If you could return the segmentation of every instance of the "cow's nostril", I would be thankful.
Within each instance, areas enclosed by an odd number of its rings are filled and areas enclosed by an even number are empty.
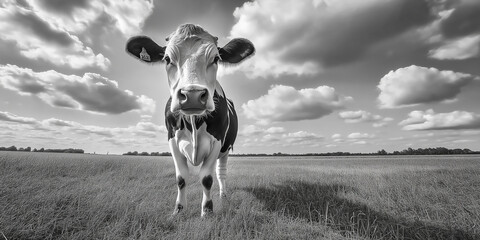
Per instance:
[[[187,93],[189,92],[181,90],[179,91],[178,92],[177,96],[180,102],[183,102],[187,100]]]
[[[208,96],[208,92],[207,90],[203,90],[203,91],[200,96],[200,100],[204,105],[207,101]]]

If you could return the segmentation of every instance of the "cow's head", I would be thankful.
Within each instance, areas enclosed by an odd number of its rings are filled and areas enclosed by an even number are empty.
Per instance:
[[[167,45],[164,47],[158,45],[151,39],[145,36],[139,36],[131,38],[126,45],[126,50],[137,58],[147,63],[162,62],[166,63],[166,68],[170,89],[170,94],[172,99],[170,111],[175,112],[179,112],[185,115],[202,115],[215,110],[215,105],[213,97],[217,82],[216,77],[219,62],[237,64],[255,52],[253,44],[249,40],[238,38],[232,40],[221,48],[217,47],[217,37],[212,36],[206,31],[198,26],[190,24],[181,25],[181,26],[167,38]]]

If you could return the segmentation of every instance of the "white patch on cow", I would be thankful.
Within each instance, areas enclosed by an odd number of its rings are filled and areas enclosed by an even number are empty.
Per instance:
[[[198,166],[207,158],[213,153],[214,146],[222,144],[217,139],[207,132],[207,125],[204,121],[201,126],[197,128],[195,124],[195,116],[191,116],[188,121],[192,124],[192,131],[189,131],[186,127],[182,129],[177,130],[175,134],[175,141],[180,151],[187,159],[193,166]],[[188,124],[186,118],[182,118],[181,122],[184,121],[184,125]],[[215,158],[219,158],[216,155]]]
[[[150,55],[148,53],[145,48],[142,47],[142,50],[139,55],[140,59],[146,61],[151,61]]]

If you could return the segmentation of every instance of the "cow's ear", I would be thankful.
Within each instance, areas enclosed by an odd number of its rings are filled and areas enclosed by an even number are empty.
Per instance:
[[[247,58],[253,54],[254,54],[255,50],[254,46],[249,40],[241,38],[236,38],[234,39],[233,39],[222,48],[219,48],[219,52],[221,59],[222,62],[232,63],[233,64],[238,63]]]
[[[161,61],[163,60],[165,52],[165,47],[161,47],[148,37],[144,36],[137,36],[129,39],[126,45],[126,51],[133,55],[135,57],[145,62],[150,63]]]

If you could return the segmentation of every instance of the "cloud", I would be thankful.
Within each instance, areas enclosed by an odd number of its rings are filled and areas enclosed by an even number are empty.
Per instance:
[[[330,137],[333,139],[339,139],[343,136],[341,134],[337,133],[334,134]]]
[[[35,124],[38,122],[33,118],[25,117],[21,117],[10,113],[8,112],[0,112],[0,121],[5,121],[18,123],[25,124]]]
[[[44,72],[36,72],[27,68],[23,68],[13,65],[0,65],[0,86],[18,93],[21,95],[36,96],[51,106],[76,109],[105,114],[118,114],[134,110],[138,110],[148,112],[153,112],[155,108],[155,101],[143,95],[134,95],[131,91],[119,89],[116,81],[108,79],[98,74],[90,73],[85,73],[83,77],[72,75],[65,75],[52,70]]]
[[[452,13],[446,18],[441,22],[440,28],[444,36],[448,38],[454,38],[466,36],[475,33],[480,33],[480,25],[478,24],[480,21],[480,2],[475,0],[463,0],[465,1],[460,1],[458,5],[454,7]]]
[[[347,137],[347,138],[352,139],[370,139],[375,137],[375,135],[374,134],[364,133],[355,132],[350,134]]]
[[[369,144],[368,140],[371,140],[377,137],[376,136],[375,134],[366,133],[354,132],[349,134],[345,137],[342,136],[342,134],[336,133],[331,136],[331,138],[333,142],[330,147],[335,147],[339,145],[340,144],[347,144],[352,145],[350,144],[359,145]]]
[[[461,91],[462,87],[470,83],[471,81],[480,79],[479,77],[464,73],[460,73],[451,71],[442,71],[435,68],[427,68],[413,65],[408,67],[398,69],[394,71],[391,71],[382,78],[377,86],[380,91],[378,98],[380,108],[395,108],[415,105],[424,103],[439,102],[447,100],[454,100]]]
[[[374,45],[403,33],[410,29],[425,25],[433,19],[426,1],[410,0],[388,1],[377,0],[359,1],[346,0],[336,1],[321,0],[299,1],[290,0],[284,1],[280,4],[274,0],[262,0],[245,3],[234,11],[234,15],[237,20],[230,33],[230,38],[241,37],[250,39],[255,45],[257,49],[256,57],[240,66],[246,72],[249,77],[258,77],[277,76],[281,74],[311,74],[319,72],[324,67],[341,65],[355,61],[363,56]]]
[[[255,125],[246,125],[240,133],[240,135],[249,137],[248,136],[264,134],[264,133],[269,134],[278,134],[286,132],[284,131],[286,130],[282,127],[271,127],[266,129]]]
[[[473,0],[466,0],[462,1],[456,1],[452,2],[451,6],[447,6],[444,10],[438,13],[439,19],[433,23],[431,27],[430,38],[434,48],[430,50],[428,54],[430,58],[442,60],[461,60],[473,58],[480,56],[480,26],[478,23],[480,20],[480,2]]]
[[[60,26],[47,21],[39,16],[36,11],[29,9],[20,7],[16,3],[6,2],[0,10],[0,40],[10,42],[14,42],[22,55],[27,58],[35,60],[41,59],[56,65],[61,66],[65,65],[75,69],[90,67],[97,67],[106,70],[111,64],[110,60],[101,54],[95,54],[92,49],[86,46],[74,35]]]
[[[480,52],[480,35],[474,35],[452,40],[447,41],[441,46],[435,49],[429,51],[429,57],[436,59],[443,60],[460,60],[467,59],[479,56]]]
[[[344,120],[345,120],[346,123],[352,123],[369,122],[373,123],[374,128],[375,127],[381,127],[386,126],[389,122],[393,120],[393,118],[385,117],[383,117],[379,115],[375,115],[369,112],[361,110],[357,110],[359,111],[347,111],[341,112],[339,113],[339,117]]]
[[[57,147],[62,148],[68,147],[83,148],[85,147],[99,150],[97,146],[109,146],[105,143],[111,143],[113,148],[118,149],[120,145],[121,152],[126,147],[133,149],[143,149],[147,148],[154,149],[158,149],[158,143],[154,140],[167,133],[165,126],[157,125],[151,122],[147,122],[141,121],[136,124],[125,127],[106,127],[91,125],[85,125],[75,121],[70,121],[54,118],[39,120],[33,118],[20,116],[7,112],[0,112],[0,128],[10,130],[7,132],[0,132],[0,143],[6,134],[8,138],[6,143],[10,143],[13,139],[15,142],[29,145],[34,144],[38,148],[38,142],[34,139],[41,139],[42,142],[48,142],[48,148],[53,148]],[[14,131],[16,134],[9,134]]]
[[[408,118],[398,124],[403,126],[402,130],[438,130],[455,129],[453,130],[462,129],[480,129],[480,115],[472,112],[460,111],[455,111],[448,113],[436,113],[431,109],[425,111],[413,111],[409,113]]]
[[[287,142],[293,144],[306,144],[304,145],[318,144],[318,142],[323,140],[325,138],[322,136],[314,133],[310,133],[305,131],[297,131],[299,132],[287,133],[282,135],[282,139],[283,139]]]
[[[301,146],[319,146],[319,143],[323,141],[324,137],[317,134],[304,131],[290,132],[286,132],[283,127],[271,127],[267,129],[255,126],[256,125],[248,125],[239,133],[243,138],[243,142],[242,146],[246,147],[275,146],[290,146],[294,145]]]
[[[246,103],[242,105],[243,111],[248,118],[256,120],[261,124],[267,124],[273,122],[296,121],[303,120],[316,119],[327,115],[338,109],[344,108],[345,104],[352,97],[346,97],[337,93],[334,88],[327,86],[320,86],[314,89],[309,88],[298,90],[290,86],[276,85],[271,87],[267,94],[255,100],[250,100]]]
[[[44,20],[52,24],[61,26],[69,32],[80,33],[88,29],[96,21],[100,18],[106,18],[110,19],[108,28],[117,30],[126,37],[136,34],[140,32],[147,17],[149,17],[153,10],[153,1],[149,0],[131,1],[121,1],[111,0],[97,1],[75,0],[27,0],[28,5]]]

